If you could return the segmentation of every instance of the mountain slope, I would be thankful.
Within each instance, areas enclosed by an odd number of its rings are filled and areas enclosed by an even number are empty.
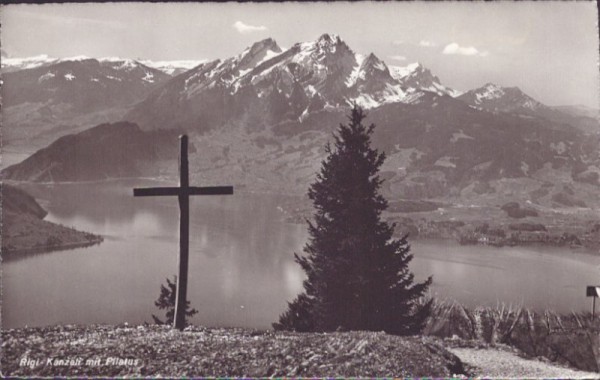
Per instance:
[[[475,107],[490,111],[509,112],[530,112],[545,107],[544,105],[522,92],[518,87],[501,87],[492,83],[488,83],[480,88],[468,91],[458,97],[458,99],[463,101],[468,104]]]
[[[597,174],[600,170],[596,151],[600,141],[574,129],[539,118],[526,118],[510,114],[495,114],[474,109],[451,97],[428,93],[412,104],[397,103],[385,105],[371,110],[366,121],[377,126],[373,138],[376,147],[386,152],[387,158],[382,169],[386,194],[390,199],[405,198],[423,199],[432,198],[471,198],[469,202],[476,202],[475,198],[488,197],[502,199],[509,194],[522,201],[534,199],[547,205],[563,197],[564,185],[573,198],[596,199],[593,204],[598,204],[597,193],[600,185]],[[325,154],[323,148],[335,127],[346,120],[346,109],[331,109],[311,113],[301,120],[288,120],[251,131],[244,124],[223,126],[192,137],[200,155],[191,155],[192,167],[210,182],[223,181],[244,185],[258,191],[272,191],[276,189],[283,193],[303,194],[313,179]]]
[[[568,124],[589,133],[600,133],[600,124],[597,118],[590,117],[577,112],[571,108],[549,107],[534,99],[517,87],[501,87],[490,82],[479,88],[471,90],[456,98],[476,108],[493,112],[515,113],[517,114],[541,117],[559,123]]]
[[[3,85],[1,91],[3,102],[3,147],[7,163],[17,161],[11,156],[12,152],[32,152],[48,144],[57,138],[105,122],[119,121],[133,104],[141,100],[155,88],[167,80],[170,76],[158,70],[146,66],[132,60],[110,59],[99,60],[82,57],[77,59],[54,60],[38,67],[2,74]]]
[[[102,242],[102,237],[79,231],[42,220],[48,213],[37,203],[34,198],[21,189],[4,183],[0,187],[0,191],[2,203],[2,255],[8,255],[30,251],[41,251],[62,249],[68,247],[85,246]]]
[[[63,136],[45,148],[40,150],[22,162],[8,167],[0,172],[3,179],[23,181],[46,182],[81,181],[126,177],[155,176],[160,174],[159,160],[177,159],[177,133],[173,131],[143,132],[137,125],[126,122],[103,124],[76,134]]]
[[[2,92],[5,108],[25,103],[42,103],[50,105],[65,104],[82,113],[88,112],[117,105],[130,104],[141,99],[154,87],[171,77],[160,71],[146,66],[132,60],[111,60],[99,61],[95,59],[74,60],[63,61],[40,67],[3,74],[3,83]]]
[[[561,112],[577,117],[585,117],[600,120],[600,110],[592,108],[582,105],[568,105],[564,106],[557,106],[551,107]]]

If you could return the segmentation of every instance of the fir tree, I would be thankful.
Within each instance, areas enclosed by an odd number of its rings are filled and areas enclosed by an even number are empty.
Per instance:
[[[169,325],[173,324],[175,310],[176,296],[177,276],[174,276],[174,280],[171,282],[167,277],[167,287],[161,284],[160,294],[158,299],[155,301],[155,305],[161,310],[166,310],[164,321],[152,314],[152,318],[156,324]],[[186,300],[185,320],[186,326],[188,323],[188,319],[199,312],[195,309],[190,309],[190,301]]]
[[[388,206],[387,201],[378,193],[382,181],[377,174],[386,156],[370,146],[374,125],[365,126],[361,123],[365,117],[363,110],[355,105],[351,112],[348,125],[341,124],[334,138],[334,150],[329,143],[326,147],[327,156],[315,181],[310,187],[308,195],[315,207],[314,221],[307,221],[310,238],[304,249],[305,255],[300,256],[295,253],[295,258],[307,275],[304,285],[304,292],[289,304],[289,308],[273,326],[277,329],[303,331],[367,330],[406,335],[420,332],[431,309],[431,301],[419,306],[419,300],[427,290],[432,281],[431,277],[421,283],[416,283],[408,265],[412,258],[406,236],[400,239],[393,239],[394,225],[381,221],[381,214]]]

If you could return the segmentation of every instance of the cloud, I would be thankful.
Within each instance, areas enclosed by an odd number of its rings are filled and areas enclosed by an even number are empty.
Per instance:
[[[394,59],[392,60],[405,61],[407,58],[405,56],[399,55],[391,55],[393,56],[389,56],[389,58]]]
[[[485,57],[485,56],[489,55],[489,51],[484,51],[480,52],[479,50],[472,46],[466,47],[462,47],[456,43],[453,42],[445,46],[441,54],[454,55],[477,56]]]
[[[241,21],[237,21],[232,25],[239,33],[244,34],[248,34],[248,33],[264,31],[268,30],[269,29],[265,26],[257,26],[245,24],[245,23]]]
[[[419,42],[419,46],[424,47],[434,47],[437,45],[434,42],[426,40],[422,40]]]

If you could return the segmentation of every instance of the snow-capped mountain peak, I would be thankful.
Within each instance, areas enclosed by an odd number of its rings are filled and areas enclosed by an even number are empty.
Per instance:
[[[272,38],[267,38],[267,39],[257,42],[244,50],[238,57],[239,62],[238,65],[238,69],[242,71],[253,68],[270,59],[282,53],[282,49],[278,45]]]
[[[505,92],[503,88],[493,83],[487,83],[480,89],[475,91],[476,98],[475,103],[480,104],[486,99],[490,100],[491,99],[497,99],[505,95]]]
[[[394,86],[400,84],[391,75],[387,65],[371,52],[366,58],[362,59],[356,78],[355,83],[359,86],[361,91],[374,91],[376,86],[379,86],[379,90],[387,85],[392,85]]]
[[[30,69],[47,65],[57,62],[57,58],[52,58],[47,55],[43,54],[37,56],[22,58],[8,58],[2,57],[1,62],[1,66],[2,72],[10,72],[27,69]]]
[[[366,70],[371,68],[380,71],[385,72],[389,74],[389,70],[386,64],[381,60],[377,57],[376,57],[374,53],[370,53],[367,57],[362,64],[362,68]]]
[[[393,77],[398,80],[402,80],[407,77],[416,75],[416,73],[426,70],[424,66],[419,62],[415,62],[405,66],[389,66],[390,72]]]
[[[517,87],[502,87],[493,83],[486,83],[482,87],[466,92],[458,98],[474,107],[491,111],[512,112],[526,112],[533,111],[547,107],[529,96]]]
[[[431,73],[431,71],[418,61],[402,67],[398,66],[389,66],[391,76],[401,83],[402,87],[410,91],[418,89],[435,93],[439,95],[448,95],[454,97],[461,95],[459,91],[450,88],[441,84],[439,78]]]
[[[221,94],[225,97],[244,97],[244,100],[226,100],[244,103],[256,101],[269,103],[280,110],[290,108],[287,114],[296,117],[321,109],[356,103],[366,108],[375,108],[387,103],[417,101],[425,90],[439,94],[453,94],[452,90],[441,85],[428,69],[417,63],[407,67],[405,77],[416,83],[403,82],[394,77],[389,66],[372,52],[367,55],[356,53],[337,35],[325,33],[313,41],[299,42],[284,51],[270,38],[257,42],[243,50],[240,54],[226,59],[213,61],[197,67],[184,74],[184,78],[173,85],[173,93],[190,100],[208,92]]]
[[[355,55],[344,41],[337,34],[326,34],[328,33],[322,35],[315,41],[300,43],[293,46],[298,49],[299,49],[298,60],[303,61],[306,56],[310,56],[310,58],[316,61],[329,61],[333,59],[339,59],[347,55]]]
[[[207,60],[163,60],[161,61],[145,60],[138,61],[147,66],[161,71],[169,75],[174,76],[180,74],[196,67],[202,64],[207,62]]]
[[[328,51],[334,53],[339,45],[345,44],[337,34],[331,34],[325,33],[318,38],[316,42],[316,46],[323,51]]]
[[[47,66],[57,63],[74,62],[78,62],[90,60],[96,60],[102,64],[106,64],[116,68],[132,70],[140,65],[159,70],[169,75],[173,76],[193,68],[207,61],[205,60],[171,60],[159,61],[123,58],[114,56],[95,58],[84,55],[60,58],[50,57],[44,54],[32,57],[20,58],[7,58],[3,57],[1,61],[2,72],[6,73],[10,72]]]

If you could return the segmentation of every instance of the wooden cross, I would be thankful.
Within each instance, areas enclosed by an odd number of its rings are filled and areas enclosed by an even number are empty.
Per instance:
[[[180,234],[179,271],[176,292],[176,297],[175,312],[173,324],[173,328],[181,330],[185,327],[185,317],[187,290],[189,245],[189,195],[229,195],[233,194],[233,186],[203,187],[195,187],[189,186],[188,160],[188,139],[187,135],[181,135],[180,140],[179,174],[180,182],[179,187],[134,188],[133,190],[134,196],[178,196],[180,212]]]

